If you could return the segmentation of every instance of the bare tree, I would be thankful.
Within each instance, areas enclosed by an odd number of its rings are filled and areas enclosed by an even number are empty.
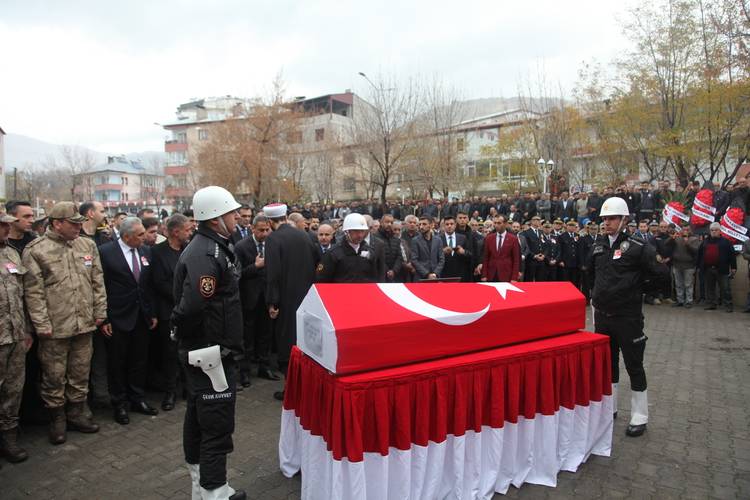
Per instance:
[[[68,145],[64,145],[60,147],[58,156],[48,158],[44,165],[45,170],[50,171],[60,171],[64,173],[66,178],[63,182],[68,187],[68,195],[72,201],[85,201],[93,198],[93,193],[85,186],[81,182],[83,174],[91,170],[96,164],[96,159],[90,150],[81,147]]]
[[[257,204],[274,198],[276,193],[282,188],[285,165],[292,152],[288,139],[298,133],[298,120],[299,116],[294,107],[284,99],[284,84],[279,74],[274,81],[270,95],[263,99],[255,99],[250,105],[241,107],[234,116],[215,126],[210,139],[198,152],[198,163],[201,177],[204,182],[218,183],[235,192],[246,194],[251,200]]]
[[[436,190],[446,199],[450,190],[454,190],[459,177],[459,169],[463,163],[462,150],[467,146],[461,132],[461,123],[466,117],[465,107],[461,105],[460,92],[454,87],[449,87],[441,80],[435,77],[425,89],[424,95],[425,113],[418,118],[418,134],[415,138],[417,150],[416,167],[430,195]]]
[[[404,82],[398,82],[393,78],[379,76],[374,83],[368,78],[371,87],[370,98],[371,105],[360,106],[353,119],[355,142],[367,158],[359,164],[369,181],[378,186],[380,202],[385,204],[388,188],[415,146],[415,137],[417,133],[417,119],[421,112],[422,101],[418,82],[414,78]]]

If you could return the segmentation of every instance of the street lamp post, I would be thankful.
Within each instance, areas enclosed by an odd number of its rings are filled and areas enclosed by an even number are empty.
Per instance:
[[[543,193],[547,194],[547,179],[548,177],[554,169],[554,161],[551,159],[545,162],[544,158],[540,158],[536,163],[543,179]]]

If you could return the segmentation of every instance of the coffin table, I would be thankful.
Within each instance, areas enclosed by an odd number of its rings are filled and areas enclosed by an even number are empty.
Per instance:
[[[288,477],[302,471],[302,499],[490,499],[495,492],[506,493],[511,484],[518,488],[525,482],[555,487],[558,471],[575,471],[591,454],[610,456],[613,410],[608,337],[592,333],[578,332],[556,337],[420,363],[344,376],[336,376],[295,347],[290,360],[282,413],[279,452],[281,472]]]

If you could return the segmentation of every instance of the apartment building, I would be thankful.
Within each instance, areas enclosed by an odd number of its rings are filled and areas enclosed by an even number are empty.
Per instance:
[[[111,212],[118,211],[134,212],[143,207],[160,208],[171,205],[164,195],[164,177],[162,173],[150,170],[145,167],[139,162],[129,160],[123,156],[109,156],[106,163],[100,164],[85,172],[74,176],[76,184],[76,199],[99,201]]]

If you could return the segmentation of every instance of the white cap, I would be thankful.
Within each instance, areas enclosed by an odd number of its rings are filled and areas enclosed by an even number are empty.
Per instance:
[[[272,218],[276,218],[285,217],[287,214],[287,205],[282,203],[273,203],[263,207],[263,212],[266,217]]]

